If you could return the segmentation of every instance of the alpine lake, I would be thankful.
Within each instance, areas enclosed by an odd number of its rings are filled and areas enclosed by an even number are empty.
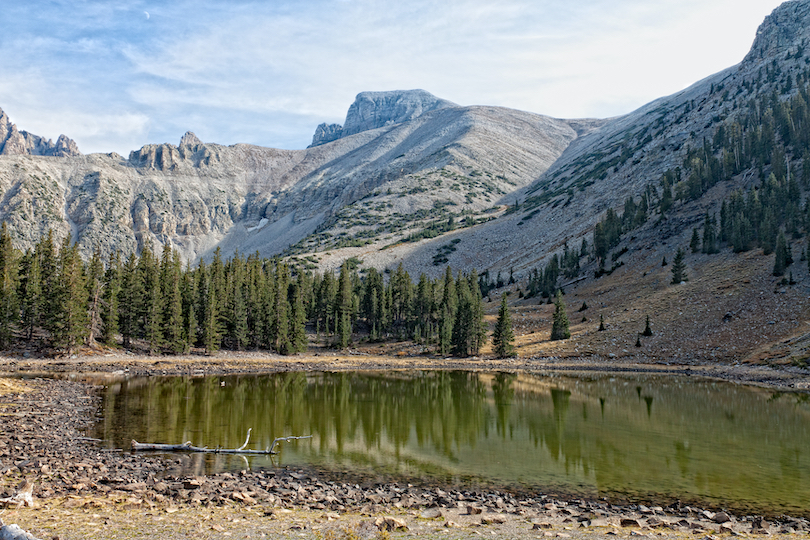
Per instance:
[[[280,443],[277,455],[195,454],[185,461],[183,474],[207,474],[230,470],[273,468],[308,468],[369,478],[463,487],[470,486],[622,502],[670,504],[676,501],[743,513],[808,515],[810,504],[810,397],[684,376],[624,374],[548,374],[438,371],[302,372],[216,377],[162,377],[132,378],[107,386],[95,434],[107,447],[128,450],[131,441],[178,444],[189,441],[198,446],[239,448],[251,428],[250,449],[265,450],[276,437],[311,435],[312,438]]]

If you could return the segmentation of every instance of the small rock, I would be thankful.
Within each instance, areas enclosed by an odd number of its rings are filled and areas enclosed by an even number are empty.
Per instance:
[[[424,519],[435,519],[439,518],[443,516],[442,511],[438,508],[431,508],[424,511],[419,516]]]
[[[627,518],[622,518],[619,524],[623,527],[636,527],[640,529],[641,525],[637,519]]]
[[[730,521],[731,521],[731,517],[725,512],[720,512],[714,514],[713,519],[714,522],[720,524],[726,523]]]
[[[483,509],[477,507],[471,506],[467,506],[467,514],[470,515],[477,515],[482,513]]]
[[[545,522],[540,522],[538,523],[533,523],[532,529],[535,530],[547,529],[551,529],[552,527],[551,523]]]
[[[453,521],[449,520],[445,522],[444,527],[449,528],[459,528],[462,526],[461,525]]]
[[[380,530],[390,531],[403,530],[407,531],[408,529],[406,522],[402,519],[388,516],[384,517],[380,517],[375,520],[374,524]]]
[[[499,516],[489,516],[481,518],[481,523],[485,525],[499,524],[503,524],[506,522],[506,518]]]

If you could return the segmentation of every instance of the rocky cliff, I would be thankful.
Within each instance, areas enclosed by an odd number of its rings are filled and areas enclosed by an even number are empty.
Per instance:
[[[315,146],[365,131],[393,125],[413,120],[425,113],[442,108],[459,107],[453,103],[439,98],[423,90],[411,90],[407,91],[361,92],[349,108],[344,125],[334,124],[321,124],[316,129],[311,146]]]
[[[25,131],[19,131],[16,125],[12,123],[4,111],[0,108],[0,156],[19,155],[53,156],[64,157],[81,155],[76,143],[65,135],[60,135],[55,143],[50,140],[29,133]]]

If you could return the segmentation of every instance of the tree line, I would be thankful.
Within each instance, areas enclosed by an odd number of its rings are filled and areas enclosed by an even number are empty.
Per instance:
[[[113,253],[105,261],[97,250],[86,263],[69,237],[57,245],[50,232],[24,254],[14,249],[5,222],[0,229],[0,347],[9,348],[14,338],[43,341],[56,348],[72,352],[83,345],[131,346],[134,339],[142,341],[151,353],[182,354],[194,347],[207,351],[261,349],[289,355],[307,349],[307,326],[338,349],[348,347],[357,336],[374,342],[394,337],[434,345],[441,355],[468,356],[478,354],[486,338],[481,286],[489,281],[480,279],[475,270],[454,275],[449,266],[441,279],[432,279],[422,274],[416,284],[401,265],[385,281],[384,274],[371,267],[360,276],[355,260],[345,261],[339,272],[312,273],[291,267],[282,260],[236,254],[225,262],[218,249],[209,262],[183,266],[179,254],[166,244],[159,257],[146,245],[139,255]]]

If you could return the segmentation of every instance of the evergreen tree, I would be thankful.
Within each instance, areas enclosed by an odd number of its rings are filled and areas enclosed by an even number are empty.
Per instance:
[[[604,318],[602,314],[600,314],[600,324],[598,330],[599,331],[605,331],[606,329],[604,322]]]
[[[138,263],[138,270],[143,288],[143,293],[139,307],[140,327],[141,333],[149,346],[149,354],[155,354],[159,351],[162,344],[162,294],[160,284],[160,273],[158,260],[147,244],[142,251]]]
[[[293,354],[299,352],[305,352],[307,349],[307,339],[305,327],[306,323],[306,309],[304,303],[304,294],[306,283],[303,274],[299,274],[297,281],[292,284],[291,291],[290,305],[291,311],[289,321],[290,327],[289,332],[290,340],[289,354]]]
[[[450,354],[452,346],[453,327],[455,322],[458,301],[458,297],[454,278],[452,273],[452,269],[448,266],[446,269],[443,285],[442,298],[439,310],[439,353],[444,356]]]
[[[348,347],[351,341],[352,324],[351,323],[353,307],[353,295],[351,273],[348,263],[344,262],[341,268],[338,280],[338,285],[336,299],[336,306],[335,319],[336,323],[335,342],[335,346],[342,349]],[[400,312],[400,317],[403,316]]]
[[[672,279],[671,284],[678,284],[689,279],[686,275],[685,254],[682,248],[678,248],[672,264]]]
[[[59,255],[58,284],[55,288],[56,307],[51,330],[54,346],[65,349],[68,354],[73,354],[85,340],[88,334],[87,290],[82,262],[75,244],[71,245],[71,239],[69,235],[63,243]]]
[[[505,292],[502,296],[502,300],[492,340],[494,350],[497,357],[504,358],[515,356],[514,339],[507,299]]]
[[[775,251],[775,261],[773,271],[773,275],[778,277],[784,275],[788,264],[788,249],[786,240],[784,234],[780,231],[777,239]]]
[[[19,307],[17,294],[19,265],[6,224],[4,221],[0,227],[0,347],[5,348],[11,344],[14,329],[19,321]]]
[[[91,347],[95,346],[97,337],[101,337],[103,333],[104,289],[104,267],[100,251],[97,247],[92,256],[87,269],[88,311],[89,327],[87,337],[87,344]]]
[[[162,313],[161,327],[162,341],[172,353],[179,354],[187,349],[184,326],[183,307],[183,300],[181,287],[182,281],[182,265],[178,254],[166,243],[164,247],[161,259],[160,270],[161,309]]]
[[[696,253],[700,251],[701,240],[700,239],[697,228],[693,228],[693,230],[690,244],[690,248],[692,253]]]
[[[553,317],[553,321],[551,333],[551,341],[568,339],[571,336],[569,328],[569,321],[566,312],[566,308],[561,291],[558,290],[555,301],[555,311]]]
[[[116,338],[120,331],[119,324],[119,298],[121,287],[121,268],[120,253],[117,251],[110,254],[108,263],[104,278],[104,286],[102,302],[102,323],[103,331],[102,336],[104,343],[110,346],[116,345]]]
[[[291,348],[289,332],[289,316],[290,312],[289,303],[289,268],[285,263],[279,262],[276,265],[276,270],[274,284],[274,297],[272,319],[273,350],[281,354],[288,354]]]
[[[42,296],[42,288],[40,258],[36,251],[28,250],[21,260],[21,276],[18,297],[20,301],[22,328],[28,341],[32,340],[35,327],[40,323]]]
[[[642,334],[643,336],[647,336],[648,337],[653,335],[650,324],[650,319],[649,315],[647,315],[645,328]]]
[[[137,332],[137,317],[136,308],[142,301],[143,289],[143,285],[141,277],[137,269],[138,262],[135,254],[131,253],[122,267],[121,276],[121,286],[119,294],[119,324],[124,346],[126,348],[130,347],[132,338],[136,336]]]
[[[702,244],[703,242],[702,252],[706,254],[714,254],[718,253],[717,244],[717,233],[716,229],[717,227],[716,218],[707,212],[704,218],[704,226]]]

